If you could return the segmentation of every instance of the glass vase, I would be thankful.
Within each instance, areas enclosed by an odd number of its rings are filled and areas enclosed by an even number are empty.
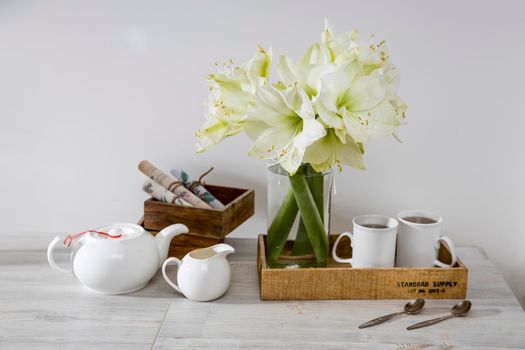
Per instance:
[[[267,189],[268,203],[268,224],[266,246],[266,256],[269,267],[280,268],[326,267],[329,253],[330,211],[333,178],[332,172],[328,171],[323,173],[315,172],[309,164],[303,164],[295,174],[291,175],[279,165],[268,166],[268,185]]]

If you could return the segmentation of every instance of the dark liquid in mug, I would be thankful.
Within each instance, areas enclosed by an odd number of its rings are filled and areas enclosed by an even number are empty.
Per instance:
[[[388,228],[388,226],[381,224],[363,224],[362,227],[376,229],[384,229]]]
[[[431,218],[425,217],[411,216],[413,217],[407,217],[403,218],[403,220],[414,223],[421,224],[432,224],[437,223],[437,220]]]

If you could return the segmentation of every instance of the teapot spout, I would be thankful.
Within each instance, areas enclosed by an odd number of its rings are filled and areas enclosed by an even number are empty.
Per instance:
[[[235,253],[235,249],[231,246],[227,244],[223,243],[219,243],[221,244],[217,244],[212,247],[211,248],[216,255],[219,256],[226,256],[230,254]]]
[[[159,268],[168,256],[169,247],[172,239],[176,236],[180,234],[189,232],[187,226],[180,224],[175,224],[167,227],[160,231],[155,237],[158,246],[160,259],[159,262]]]

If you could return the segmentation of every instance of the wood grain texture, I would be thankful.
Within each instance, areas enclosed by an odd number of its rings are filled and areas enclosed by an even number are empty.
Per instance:
[[[205,236],[217,238],[223,238],[249,218],[254,214],[254,191],[250,190],[210,185],[206,184],[206,188],[219,200],[226,206],[221,209],[205,209],[181,206],[174,204],[164,203],[151,199],[144,202],[144,228],[151,230],[160,230],[167,226],[176,223],[182,223],[189,227],[190,232],[201,236]]]
[[[428,328],[409,332],[404,329],[411,324],[445,314],[456,300],[428,300],[424,310],[419,315],[405,316],[379,326],[363,330],[358,329],[359,324],[374,317],[401,310],[406,301],[395,300],[263,301],[259,299],[254,255],[248,256],[245,252],[253,252],[257,249],[253,240],[227,240],[241,255],[232,255],[232,285],[225,296],[211,303],[193,303],[176,295],[157,338],[154,349],[368,349],[478,349],[521,348],[525,343],[525,314],[514,298],[508,296],[509,291],[491,263],[475,248],[458,248],[458,253],[470,270],[469,298],[475,306],[466,318],[450,320]],[[494,287],[487,289],[484,276],[487,272],[491,277],[489,282]]]
[[[327,268],[278,269],[268,268],[265,256],[265,248],[266,236],[259,234],[258,241],[257,259],[259,279],[260,293],[261,300],[326,300],[349,299],[412,299],[416,298],[439,299],[464,299],[467,291],[468,269],[459,259],[455,267],[446,269],[438,268],[365,268],[354,269],[348,264],[341,264],[336,262],[330,257]],[[350,244],[343,243],[338,246],[338,256],[351,256]],[[443,262],[450,262],[450,254],[445,245],[440,248],[440,257]],[[337,236],[331,234],[330,241],[330,252]],[[285,253],[291,249],[292,242],[289,241],[284,249]]]
[[[156,276],[147,287],[136,293],[114,297],[93,293],[83,288],[73,276],[52,271],[47,262],[45,251],[41,247],[39,251],[0,251],[0,349],[149,349],[163,320],[172,298],[171,290],[165,283],[161,276]],[[69,258],[69,254],[59,253],[56,258],[65,265]]]
[[[428,300],[420,315],[402,317],[379,326],[363,330],[356,328],[363,322],[381,315],[401,310],[406,301],[396,300],[260,301],[259,296],[256,257],[257,243],[255,239],[225,239],[237,250],[230,258],[232,269],[232,282],[226,296],[209,303],[192,302],[179,295],[164,282],[159,272],[144,290],[127,295],[109,296],[94,294],[83,289],[73,277],[53,272],[46,263],[45,246],[55,235],[25,234],[17,240],[17,235],[0,235],[0,349],[132,349],[381,349],[514,349],[525,347],[525,314],[500,274],[484,253],[474,247],[457,247],[457,253],[469,270],[468,298],[473,302],[473,308],[467,317],[450,320],[434,326],[409,332],[404,330],[408,325],[445,314],[456,300]],[[57,258],[67,261],[67,255],[59,252]]]

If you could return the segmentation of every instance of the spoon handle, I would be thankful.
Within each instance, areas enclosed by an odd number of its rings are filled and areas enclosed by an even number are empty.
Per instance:
[[[437,318],[421,322],[407,327],[407,330],[411,330],[426,327],[437,323],[454,317],[453,313],[448,315]]]
[[[360,329],[369,327],[377,325],[385,322],[389,320],[398,315],[404,314],[406,312],[395,312],[397,313],[393,313],[376,318],[360,325],[358,328],[360,328]]]

